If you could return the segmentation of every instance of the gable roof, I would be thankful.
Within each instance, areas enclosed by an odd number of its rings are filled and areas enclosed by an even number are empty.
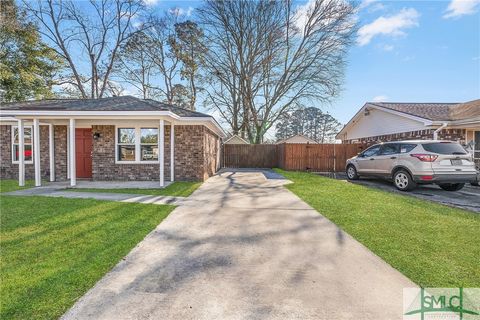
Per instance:
[[[480,116],[480,99],[464,103],[397,103],[375,102],[368,102],[367,105],[377,106],[410,115],[433,121],[448,121],[468,119],[470,117]]]
[[[295,138],[299,138],[302,140],[306,142],[304,143],[318,144],[318,142],[306,136],[299,134],[297,134],[285,139],[280,140],[275,144],[287,143],[292,140],[297,139]],[[302,143],[301,141],[300,143]]]
[[[226,140],[225,139],[224,144],[228,144],[231,140],[235,140],[236,139],[240,140],[240,143],[246,144],[250,144],[250,143],[241,137],[237,135],[234,135],[232,136]]]
[[[365,103],[341,130],[335,137],[340,140],[342,134],[344,134],[348,128],[352,126],[356,119],[362,116],[363,112],[369,108],[373,108],[381,110],[422,122],[426,125],[431,125],[436,123],[450,122],[453,124],[459,124],[467,122],[480,122],[480,99],[462,103],[406,103],[384,102],[369,102]]]
[[[131,96],[120,96],[118,97],[110,97],[98,99],[52,99],[20,102],[4,103],[0,106],[1,111],[63,111],[150,111],[169,111],[176,114],[181,117],[212,117],[210,115],[178,107],[149,99],[144,100]]]

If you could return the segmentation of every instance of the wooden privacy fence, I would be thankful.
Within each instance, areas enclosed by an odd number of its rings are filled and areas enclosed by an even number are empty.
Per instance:
[[[267,144],[260,145],[228,144],[224,145],[223,154],[223,167],[232,168],[270,168],[277,167],[288,170],[327,172],[337,172],[345,170],[345,164],[347,159],[355,155],[367,147],[363,144],[284,144],[277,145]]]

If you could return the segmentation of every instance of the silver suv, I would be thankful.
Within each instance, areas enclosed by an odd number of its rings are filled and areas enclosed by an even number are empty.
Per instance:
[[[347,160],[346,171],[348,179],[355,180],[362,176],[373,176],[382,177],[393,180],[394,185],[401,191],[409,191],[413,189],[419,184],[437,184],[443,189],[449,191],[456,191],[462,189],[465,183],[473,183],[477,181],[477,175],[473,159],[459,143],[448,141],[421,140],[417,141],[400,141],[377,144],[370,147],[358,155]]]

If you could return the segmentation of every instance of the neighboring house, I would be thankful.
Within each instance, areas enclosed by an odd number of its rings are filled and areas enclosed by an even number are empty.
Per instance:
[[[161,187],[168,180],[204,180],[219,170],[220,144],[225,133],[212,116],[207,115],[151,100],[143,100],[129,96],[98,99],[67,99],[32,101],[2,104],[0,108],[0,178],[9,178],[35,178],[37,186],[41,179],[60,181],[70,179],[70,184],[75,187],[77,177],[95,180],[158,180]]]
[[[388,141],[422,139],[433,139],[457,141],[464,145],[469,144],[473,146],[475,159],[480,160],[480,99],[464,103],[392,103],[370,102],[366,103],[342,129],[337,135],[336,139],[341,139],[343,143],[353,143],[360,142],[369,144],[379,142]]]
[[[278,144],[286,143],[295,144],[318,144],[318,142],[303,135],[298,134],[296,135],[295,135],[286,139],[281,140],[276,143]]]
[[[225,141],[224,140],[224,144],[250,144],[249,142],[237,135],[233,135]]]

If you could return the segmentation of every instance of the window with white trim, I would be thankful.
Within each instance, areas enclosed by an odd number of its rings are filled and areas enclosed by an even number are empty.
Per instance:
[[[159,129],[154,127],[118,127],[116,133],[116,160],[119,162],[158,162],[159,156],[159,150],[158,146],[159,136]]]
[[[157,128],[140,128],[140,161],[158,161],[158,130]]]
[[[33,142],[32,133],[33,131],[32,126],[24,126],[24,159],[25,163],[33,163],[33,148],[32,144]],[[19,163],[19,149],[20,151],[19,142],[19,131],[18,126],[12,126],[12,163]]]

